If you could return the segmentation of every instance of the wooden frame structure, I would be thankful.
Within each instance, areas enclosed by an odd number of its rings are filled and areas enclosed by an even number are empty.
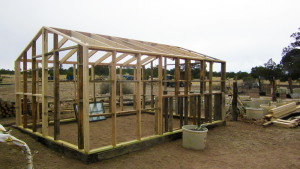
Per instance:
[[[67,147],[68,151],[71,150],[82,154],[75,157],[82,160],[87,163],[93,162],[127,152],[138,150],[145,146],[153,145],[173,138],[172,135],[180,136],[181,129],[177,130],[173,130],[172,124],[173,114],[173,100],[176,100],[175,112],[180,118],[180,126],[188,123],[188,118],[193,118],[193,124],[200,124],[204,122],[211,124],[223,124],[225,119],[225,90],[226,62],[209,56],[180,47],[123,38],[50,27],[43,26],[38,32],[15,61],[16,99],[16,127],[33,135],[46,144]],[[90,149],[89,122],[89,99],[96,101],[95,88],[94,67],[97,65],[105,65],[110,67],[110,79],[102,82],[111,83],[110,100],[110,113],[100,114],[112,118],[112,143],[110,147]],[[78,145],[74,145],[60,139],[60,123],[64,121],[59,119],[60,106],[59,83],[59,65],[68,64],[73,65],[74,83],[74,99],[78,106]],[[116,121],[117,115],[130,112],[137,115],[136,124],[137,130],[135,144],[141,147],[117,153],[108,150],[124,149],[124,147],[132,145],[132,141],[129,143],[117,143]],[[120,83],[135,83],[135,110],[127,111],[123,111],[123,100],[122,87],[120,87],[120,112],[116,111],[116,84],[117,80],[116,73],[116,67],[120,67]],[[167,65],[167,59],[175,62],[175,89],[174,94],[168,94],[163,89],[163,82],[167,82],[163,76],[163,59],[166,67]],[[141,113],[152,111],[155,115],[155,129],[156,135],[149,138],[141,138]],[[48,135],[48,98],[53,96],[54,102],[54,136],[53,138]],[[212,90],[212,72],[214,63],[221,63],[221,69],[220,91],[216,92]],[[25,101],[23,105],[24,112],[22,117],[21,110],[21,96],[25,100],[29,97],[32,97],[32,125],[32,129],[28,129],[27,118],[27,105]],[[122,80],[122,67],[133,66],[135,76],[134,80],[130,81]],[[191,61],[200,64],[200,80],[191,80]],[[151,83],[151,108],[145,110],[146,82]],[[42,102],[42,133],[37,132],[36,127],[40,123],[35,120],[37,115],[39,102]],[[53,69],[54,74],[53,87],[54,85],[53,94],[48,93],[48,69]],[[27,93],[27,72],[32,70],[32,93]],[[42,66],[42,93],[38,91],[39,80],[37,71],[39,62]],[[89,62],[89,58],[99,51],[103,51],[107,53],[94,62]],[[36,55],[36,41],[42,36],[42,55]],[[145,65],[151,64],[151,80],[146,80],[144,73]],[[200,86],[199,93],[193,93],[190,86],[191,82],[200,82]],[[184,62],[185,76],[184,80],[179,80],[180,72],[180,60]],[[153,80],[153,62],[158,62],[157,66],[158,70],[158,80]],[[201,118],[201,105],[202,97],[204,97],[204,101],[205,119]],[[53,49],[49,51],[48,44],[49,34],[53,36]],[[21,78],[20,65],[23,61],[23,92],[21,92]],[[153,83],[158,83],[158,91],[157,95],[153,95]],[[206,63],[209,63],[209,77],[207,81],[205,78]],[[179,82],[185,82],[184,92],[179,92]],[[77,45],[66,47],[62,46],[68,41],[71,41]],[[67,60],[77,52],[77,61],[69,61]],[[89,98],[89,83],[93,83],[92,88],[92,98]],[[68,51],[68,53],[59,60],[60,51]],[[27,63],[32,61],[32,69],[27,71]],[[31,48],[32,54],[31,59],[28,59],[27,53]],[[89,80],[89,65],[92,69],[92,73],[91,80]],[[212,97],[214,94],[214,113],[212,110]],[[103,61],[109,57],[112,59],[109,63]],[[112,153],[104,157],[103,152]],[[49,67],[47,63],[53,63],[53,67]],[[209,85],[208,91],[206,90],[206,81]],[[163,127],[163,117],[165,117],[165,127]],[[144,143],[148,141],[152,144]],[[77,68],[77,78],[76,75],[76,66]],[[96,157],[92,154],[98,154]],[[142,104],[138,103],[142,100]],[[141,84],[143,87],[141,91]]]

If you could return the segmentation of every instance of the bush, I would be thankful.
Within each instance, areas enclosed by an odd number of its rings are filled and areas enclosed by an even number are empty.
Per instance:
[[[122,84],[123,94],[133,94],[133,87],[127,83],[127,84],[122,83],[124,84]],[[110,83],[101,83],[100,88],[100,94],[104,94],[109,93]],[[116,93],[117,91],[117,95],[120,95],[120,82],[117,82],[116,89],[117,89]]]

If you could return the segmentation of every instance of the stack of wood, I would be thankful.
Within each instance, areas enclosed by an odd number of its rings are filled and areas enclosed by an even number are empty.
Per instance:
[[[16,117],[15,116],[15,112],[16,114],[15,108],[16,106],[14,102],[7,102],[0,99],[0,118]]]
[[[268,125],[273,124],[276,126],[285,127],[289,127],[287,128],[298,126],[298,123],[300,119],[300,117],[297,117],[286,120],[280,119],[287,116],[293,113],[298,110],[300,110],[300,106],[297,105],[296,102],[293,102],[270,110],[269,109],[269,114],[265,116],[265,119],[271,120],[263,124],[263,126],[267,126]]]

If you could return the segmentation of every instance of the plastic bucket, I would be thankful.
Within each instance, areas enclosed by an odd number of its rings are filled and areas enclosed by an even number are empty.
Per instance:
[[[185,125],[182,127],[183,133],[183,137],[182,135],[183,141],[183,147],[189,149],[197,150],[201,150],[205,148],[206,140],[208,129],[207,129],[204,131],[194,131],[190,129],[194,129],[198,126],[196,125]]]

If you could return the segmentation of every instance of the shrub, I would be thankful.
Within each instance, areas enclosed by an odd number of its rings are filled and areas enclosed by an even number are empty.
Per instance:
[[[132,85],[131,85],[127,83],[123,84],[125,83],[122,84],[123,94],[133,94],[133,89]],[[101,83],[100,88],[100,94],[104,94],[109,93],[110,83]],[[117,91],[117,95],[120,95],[120,82],[117,82],[116,89],[117,89],[116,93]]]

